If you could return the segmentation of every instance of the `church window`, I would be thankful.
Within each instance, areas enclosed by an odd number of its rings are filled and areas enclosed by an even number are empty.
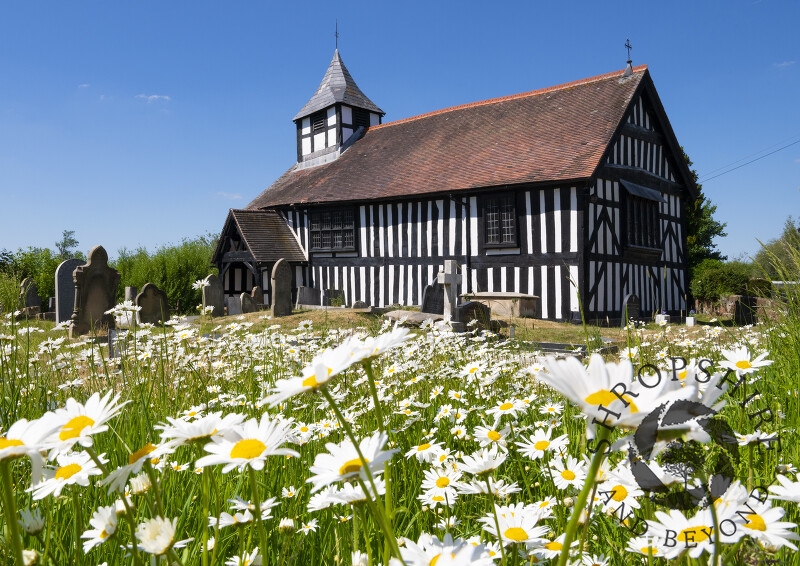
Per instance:
[[[312,212],[310,230],[312,251],[351,251],[355,249],[355,215],[352,209],[344,208],[316,212]]]
[[[368,111],[363,109],[357,108],[353,108],[353,124],[354,130],[362,126],[366,128],[370,127],[370,116]]]
[[[485,245],[515,245],[517,241],[517,228],[516,223],[515,200],[513,195],[498,197],[486,198],[484,202],[484,221]]]
[[[659,203],[666,201],[659,191],[623,180],[621,184],[626,190],[624,194],[624,232],[626,245],[646,248],[657,249],[661,248],[661,235],[659,213]]]
[[[311,119],[312,125],[312,133],[318,133],[324,131],[326,128],[326,115],[325,111],[321,111],[312,115]]]

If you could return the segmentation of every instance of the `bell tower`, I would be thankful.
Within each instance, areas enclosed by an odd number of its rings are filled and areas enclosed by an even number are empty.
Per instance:
[[[364,134],[369,127],[380,124],[385,113],[360,90],[345,66],[337,48],[332,60],[317,90],[311,98],[293,119],[297,128],[297,159],[300,167],[309,167],[323,164],[334,160],[348,147]]]

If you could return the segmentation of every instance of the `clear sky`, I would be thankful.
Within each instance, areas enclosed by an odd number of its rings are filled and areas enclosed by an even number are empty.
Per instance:
[[[293,116],[314,93],[334,53],[334,23],[338,17],[342,58],[362,90],[386,112],[386,122],[451,106],[545,87],[624,68],[626,38],[631,38],[633,64],[647,64],[673,127],[703,180],[720,168],[747,157],[753,158],[800,139],[800,1],[578,2],[413,2],[225,2],[160,0],[129,2],[8,1],[0,3],[0,249],[54,245],[64,229],[75,230],[82,251],[102,243],[113,257],[119,248],[149,247],[221,230],[228,208],[242,208],[297,160]],[[800,143],[702,185],[705,193],[718,207],[717,218],[726,223],[729,236],[718,243],[731,258],[756,252],[757,241],[776,237],[789,214],[797,216],[800,202]]]

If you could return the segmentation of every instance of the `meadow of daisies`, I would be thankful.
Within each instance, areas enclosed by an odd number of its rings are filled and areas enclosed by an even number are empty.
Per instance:
[[[446,325],[321,328],[305,322],[291,329],[230,319],[205,336],[196,325],[173,319],[165,329],[141,326],[126,335],[122,357],[109,359],[107,345],[66,339],[66,330],[4,318],[0,326],[0,489],[2,496],[1,564],[225,564],[448,565],[599,564],[795,564],[800,483],[796,477],[800,332],[793,319],[745,328],[628,327],[620,354],[560,359],[546,357],[527,346],[480,330],[455,335]]]

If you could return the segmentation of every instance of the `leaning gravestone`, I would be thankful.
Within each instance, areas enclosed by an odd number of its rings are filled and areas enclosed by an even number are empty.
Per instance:
[[[56,323],[62,323],[68,321],[71,317],[74,310],[75,286],[73,275],[74,270],[79,266],[83,264],[83,261],[78,259],[68,259],[61,263],[57,268],[55,273],[56,305]]]
[[[637,294],[627,294],[624,299],[621,312],[621,325],[626,326],[630,320],[640,320],[641,314],[641,304]]]
[[[432,285],[428,285],[424,288],[420,311],[424,313],[444,315],[444,290],[437,278]]]
[[[250,296],[259,308],[264,305],[264,295],[263,291],[260,286],[256,285],[251,291]]]
[[[101,329],[114,328],[114,316],[104,313],[115,306],[116,293],[120,278],[120,274],[108,265],[108,254],[102,246],[95,246],[90,252],[87,264],[76,267],[73,277],[75,284],[75,304],[70,331],[70,338],[88,333],[95,329]]]
[[[166,293],[154,284],[150,283],[146,283],[143,287],[141,292],[134,298],[134,305],[142,308],[138,313],[138,321],[141,323],[158,324],[162,324],[169,316],[167,297]]]
[[[285,259],[281,258],[275,264],[272,270],[271,279],[271,290],[272,296],[271,315],[274,317],[287,316],[292,314],[292,302],[291,298],[292,280],[292,273],[290,265]]]
[[[241,311],[243,315],[244,314],[255,312],[257,312],[259,309],[255,299],[250,294],[246,293],[241,293],[240,298]]]
[[[27,308],[36,307],[41,308],[41,302],[36,285],[33,279],[26,278],[21,282],[20,289],[20,297],[19,295],[20,302],[23,308]]]
[[[202,303],[204,307],[214,307],[210,316],[223,316],[225,304],[223,287],[219,279],[216,275],[212,274],[205,278],[204,283],[207,283],[202,289]]]

